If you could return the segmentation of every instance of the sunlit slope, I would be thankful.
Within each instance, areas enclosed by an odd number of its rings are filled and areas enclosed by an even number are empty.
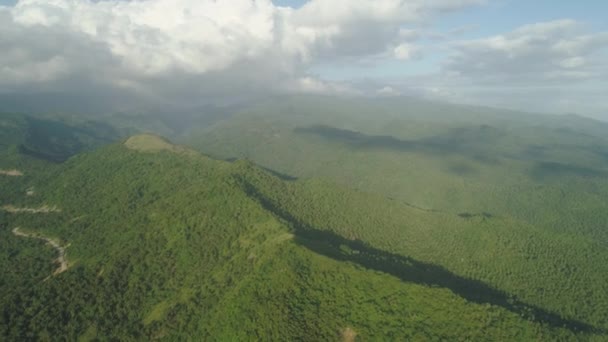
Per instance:
[[[320,177],[355,188],[395,198],[422,208],[442,210],[453,213],[484,212],[516,218],[549,230],[585,235],[605,241],[608,235],[608,147],[605,133],[608,129],[608,124],[575,116],[543,116],[482,108],[430,103],[412,100],[346,100],[318,97],[297,97],[259,104],[209,129],[191,135],[187,143],[219,158],[248,158],[265,167],[296,177]]]
[[[417,208],[380,196],[346,190],[326,182],[317,180],[306,180],[288,183],[283,182],[269,190],[252,185],[267,206],[288,218],[304,231],[330,239],[326,233],[336,234],[346,241],[362,242],[370,247],[415,259],[424,263],[442,266],[456,275],[481,281],[513,298],[563,316],[605,327],[608,310],[608,295],[603,284],[608,280],[608,256],[604,242],[581,236],[551,232],[508,217],[494,216],[488,213],[466,213],[456,214]],[[465,296],[483,296],[484,290],[472,284],[461,283],[458,279],[441,280],[441,271],[433,275],[422,265],[412,269],[430,277],[426,281],[445,286],[454,286],[455,291],[462,291]]]
[[[473,242],[465,246],[483,249],[465,252],[458,245],[475,236],[467,233],[482,229],[503,232],[501,219],[490,219],[490,227],[476,228],[483,219],[422,211],[400,203],[322,183],[283,181],[247,162],[227,163],[180,151],[158,137],[144,136],[135,141],[164,149],[130,149],[120,144],[71,158],[50,178],[29,180],[37,190],[38,205],[54,205],[62,211],[40,214],[0,212],[1,233],[10,241],[30,244],[1,260],[3,269],[39,265],[26,281],[9,278],[0,284],[2,299],[2,335],[6,340],[39,339],[114,338],[124,340],[210,338],[221,340],[337,340],[354,335],[361,339],[468,339],[515,340],[602,339],[601,321],[585,315],[555,314],[550,306],[533,297],[512,297],[500,291],[514,289],[493,278],[503,279],[491,272],[494,258],[484,257],[483,243]],[[49,278],[52,267],[42,267],[52,251],[37,243],[9,234],[14,226],[56,239],[67,246],[69,270]],[[523,267],[537,267],[510,256],[521,252],[512,249],[518,242],[500,248],[508,260],[519,260]],[[544,235],[531,232],[525,239],[543,245]],[[472,266],[457,266],[452,260]]]

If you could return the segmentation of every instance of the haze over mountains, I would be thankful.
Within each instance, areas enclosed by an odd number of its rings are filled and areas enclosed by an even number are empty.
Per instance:
[[[0,0],[0,341],[176,341],[607,341],[608,337],[608,86],[606,3],[505,0],[373,0],[102,0]]]
[[[187,129],[176,129],[150,117],[140,129],[123,116],[108,116],[103,121],[2,114],[2,200],[2,332],[5,339],[180,339],[349,340],[381,339],[604,340],[608,323],[606,230],[608,197],[605,124],[578,117],[554,117],[404,99],[384,100],[347,100],[328,97],[300,96],[260,102],[210,123],[190,121]],[[191,147],[175,145],[155,134],[133,135],[138,131],[153,131],[153,126],[217,159],[206,158]],[[50,239],[66,250],[67,271],[54,274],[57,251],[42,240]]]
[[[602,15],[607,5],[599,0],[586,3],[512,0],[506,1],[466,0],[404,1],[382,0],[299,1],[241,0],[232,1],[166,0],[125,1],[21,0],[17,2],[0,1],[1,49],[6,52],[0,60],[0,93],[24,107],[15,109],[28,112],[28,108],[59,110],[75,109],[85,112],[103,109],[110,111],[156,111],[159,107],[170,112],[188,111],[209,104],[230,104],[273,95],[302,93],[347,96],[388,97],[410,95],[437,101],[472,104],[560,114],[573,112],[606,120],[606,112],[608,27]]]

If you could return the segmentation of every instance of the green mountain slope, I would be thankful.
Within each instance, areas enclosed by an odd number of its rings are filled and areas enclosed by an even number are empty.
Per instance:
[[[262,340],[387,340],[427,339],[434,340],[601,340],[605,338],[607,302],[601,290],[608,272],[592,273],[585,265],[574,271],[585,281],[569,284],[559,268],[582,264],[577,260],[564,260],[586,248],[597,268],[607,255],[587,239],[564,240],[510,219],[425,211],[381,197],[353,191],[320,181],[286,182],[246,161],[231,163],[211,159],[148,134],[77,156],[33,178],[12,180],[37,189],[28,201],[31,209],[48,206],[46,212],[6,210],[6,197],[0,216],[1,247],[7,256],[0,259],[0,266],[7,275],[0,284],[2,316],[0,331],[4,340],[108,339],[131,340],[167,339]],[[67,250],[68,271],[52,275],[51,259],[54,251],[40,240],[11,233],[18,226],[23,233],[52,239]],[[562,293],[580,285],[594,303],[582,303]],[[547,280],[534,272],[557,273]],[[569,252],[562,258],[555,259],[555,252]]]
[[[351,187],[388,196],[422,208],[445,211],[455,214],[485,212],[526,222],[552,232],[568,233],[576,236],[583,234],[596,240],[607,241],[608,207],[608,142],[606,135],[608,124],[580,117],[535,115],[485,108],[429,103],[410,99],[352,100],[318,97],[294,97],[261,103],[207,129],[191,135],[185,142],[218,158],[248,158],[260,165],[290,176],[308,178],[323,178]]]
[[[58,118],[49,118],[9,113],[0,113],[0,149],[4,160],[12,150],[22,155],[54,162],[60,162],[80,152],[89,150],[118,140],[126,133],[102,122],[90,120],[71,120]]]
[[[522,222],[503,217],[495,217],[487,213],[454,215],[449,213],[419,209],[372,195],[344,190],[319,180],[306,180],[274,186],[269,195],[263,195],[268,206],[284,213],[305,230],[324,238],[332,238],[332,233],[355,244],[362,242],[369,247],[412,258],[425,264],[414,268],[413,272],[422,272],[422,278],[440,285],[449,287],[465,296],[484,298],[484,288],[471,283],[461,283],[459,279],[451,279],[446,282],[436,280],[444,277],[440,271],[428,273],[426,264],[439,265],[464,278],[478,280],[528,303],[571,318],[602,326],[606,325],[608,297],[603,285],[606,281],[608,255],[603,242],[583,237],[551,233]],[[490,291],[486,300],[497,296]],[[412,280],[417,278],[406,274],[406,279]]]

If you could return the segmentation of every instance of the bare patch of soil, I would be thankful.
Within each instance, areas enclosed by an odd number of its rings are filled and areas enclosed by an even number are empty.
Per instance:
[[[355,330],[350,327],[346,327],[342,332],[342,341],[345,342],[352,342],[356,341],[357,333]]]
[[[14,169],[12,170],[0,170],[0,175],[10,176],[15,177],[19,177],[24,175],[21,171]]]

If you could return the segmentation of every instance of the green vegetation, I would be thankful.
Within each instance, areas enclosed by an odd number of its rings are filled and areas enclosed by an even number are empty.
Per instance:
[[[564,273],[546,279],[533,273],[564,261],[551,258],[556,241],[558,250],[591,246],[587,240],[563,241],[523,223],[490,217],[467,217],[418,209],[383,197],[356,192],[321,181],[284,181],[246,161],[232,163],[213,160],[170,145],[161,138],[149,135],[126,140],[139,151],[115,144],[91,153],[80,154],[37,177],[18,180],[37,189],[37,204],[57,205],[62,212],[2,214],[0,232],[17,245],[1,247],[12,252],[0,262],[4,271],[26,269],[30,272],[0,282],[2,317],[0,332],[5,340],[104,339],[135,340],[163,339],[272,340],[340,340],[345,335],[357,335],[357,339],[540,340],[605,339],[606,298],[601,290],[608,272],[597,272],[596,279],[584,266],[577,275],[585,278],[594,310],[560,295],[563,284],[550,284]],[[53,273],[53,250],[40,241],[10,235],[13,226],[59,239],[67,248],[70,270],[43,280]],[[590,249],[588,256],[601,263],[606,252]],[[543,296],[534,296],[536,286],[547,286]],[[576,305],[581,312],[566,311]]]
[[[10,148],[17,148],[21,154],[54,162],[61,162],[73,155],[83,151],[90,150],[118,139],[126,133],[118,130],[107,124],[97,121],[81,121],[53,118],[46,118],[6,113],[0,113],[0,147],[3,151]]]
[[[364,242],[366,246],[408,257],[430,265],[441,265],[454,274],[470,279],[478,280],[529,304],[544,308],[563,316],[605,327],[608,310],[608,295],[603,284],[608,280],[608,255],[603,243],[585,237],[551,233],[522,222],[486,215],[456,215],[413,208],[396,201],[391,201],[378,196],[342,190],[328,183],[313,180],[286,183],[281,187],[275,184],[265,197],[269,206],[287,214],[291,220],[314,233],[334,233],[351,241]],[[410,275],[406,278],[411,281],[423,281],[427,275],[431,283],[448,287],[457,292],[459,287],[463,296],[483,296],[484,290],[474,284],[462,283],[456,279],[453,288],[442,272],[430,276],[426,265],[413,269],[415,276]],[[497,299],[496,293],[490,293],[489,297]]]
[[[197,155],[197,152],[186,147],[174,145],[164,138],[153,134],[141,134],[129,138],[124,142],[124,146],[130,149],[142,152],[149,152],[153,153],[155,152],[166,151],[179,154]]]
[[[211,127],[193,133],[184,142],[217,158],[226,159],[247,158],[262,166],[289,176],[304,178],[322,178],[353,188],[394,198],[417,207],[453,213],[487,213],[526,222],[548,231],[578,236],[582,234],[596,240],[607,241],[608,203],[608,140],[606,136],[608,124],[576,116],[545,116],[482,108],[431,103],[410,99],[363,100],[300,96],[263,102]]]
[[[606,143],[601,124],[568,117],[554,124],[542,117],[506,112],[484,114],[487,109],[445,106],[418,102],[336,102],[332,99],[300,97],[261,104],[189,138],[201,150],[223,158],[248,157],[263,167],[246,160],[230,162],[210,158],[151,133],[123,139],[125,131],[98,124],[7,115],[0,119],[0,242],[0,340],[16,340],[345,340],[356,335],[356,340],[606,340],[608,336],[608,252],[606,245],[608,216]],[[50,239],[66,250],[69,270],[55,275],[57,249],[32,235]],[[448,126],[442,117],[447,110],[454,116]],[[90,151],[112,140],[124,141]],[[108,127],[99,133],[86,127]],[[45,206],[60,210],[34,211]]]

